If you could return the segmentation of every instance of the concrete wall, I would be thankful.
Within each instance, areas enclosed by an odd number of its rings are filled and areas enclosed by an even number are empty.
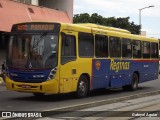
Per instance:
[[[54,9],[58,9],[64,11],[66,11],[71,21],[73,21],[73,0],[39,0],[39,6],[42,6]]]
[[[33,0],[31,1],[32,5],[37,5],[38,6],[39,5],[39,1],[37,0]]]

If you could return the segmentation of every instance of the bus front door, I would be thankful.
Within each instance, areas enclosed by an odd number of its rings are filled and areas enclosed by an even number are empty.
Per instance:
[[[60,93],[66,93],[76,91],[77,84],[78,80],[77,75],[76,56],[76,37],[75,33],[69,33],[69,35],[67,32],[63,33],[62,32],[61,39],[62,40],[61,43],[60,47],[61,49],[61,59],[60,76]]]

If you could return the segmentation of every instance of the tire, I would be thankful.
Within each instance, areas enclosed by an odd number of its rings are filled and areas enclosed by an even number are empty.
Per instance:
[[[132,80],[130,85],[126,85],[122,87],[124,89],[122,90],[129,91],[133,91],[138,89],[138,84],[139,78],[137,73],[134,73],[132,76]]]
[[[78,98],[83,98],[87,96],[88,92],[88,81],[86,77],[85,76],[81,76],[78,82],[76,94]]]
[[[132,78],[131,85],[128,86],[129,90],[133,91],[138,89],[138,85],[139,77],[137,73],[134,73],[132,76]]]
[[[40,97],[44,96],[44,93],[34,93],[32,94],[36,97]]]

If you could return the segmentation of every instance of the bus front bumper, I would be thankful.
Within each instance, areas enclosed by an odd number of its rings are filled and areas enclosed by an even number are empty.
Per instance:
[[[45,82],[39,83],[28,83],[16,82],[12,80],[7,77],[6,78],[6,86],[7,90],[17,91],[21,92],[36,93],[42,93],[51,94],[55,94],[59,93],[58,82],[58,80],[54,79],[55,80],[50,80]]]

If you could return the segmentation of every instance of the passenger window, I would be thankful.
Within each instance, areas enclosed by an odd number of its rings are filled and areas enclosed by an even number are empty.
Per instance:
[[[94,38],[93,34],[87,33],[79,33],[78,40],[79,54],[80,57],[93,57],[94,55]]]
[[[95,35],[95,56],[98,57],[108,57],[108,37],[106,36],[99,35]]]
[[[70,61],[72,61],[76,59],[76,41],[75,36],[69,35],[62,35],[62,44],[61,59],[61,63],[64,64]]]
[[[123,38],[122,41],[122,57],[129,58],[133,57],[132,56],[132,53],[131,40],[129,39]]]
[[[158,44],[156,43],[151,43],[151,58],[158,58]]]
[[[143,42],[143,58],[150,58],[150,42]]]
[[[133,49],[132,47],[133,51],[133,58],[141,58],[142,56],[141,46],[141,42],[138,40],[133,40],[132,45]]]
[[[109,49],[110,53],[110,57],[121,57],[121,42],[120,38],[116,37],[110,37],[109,40],[109,45],[110,43],[109,47],[110,45]]]

